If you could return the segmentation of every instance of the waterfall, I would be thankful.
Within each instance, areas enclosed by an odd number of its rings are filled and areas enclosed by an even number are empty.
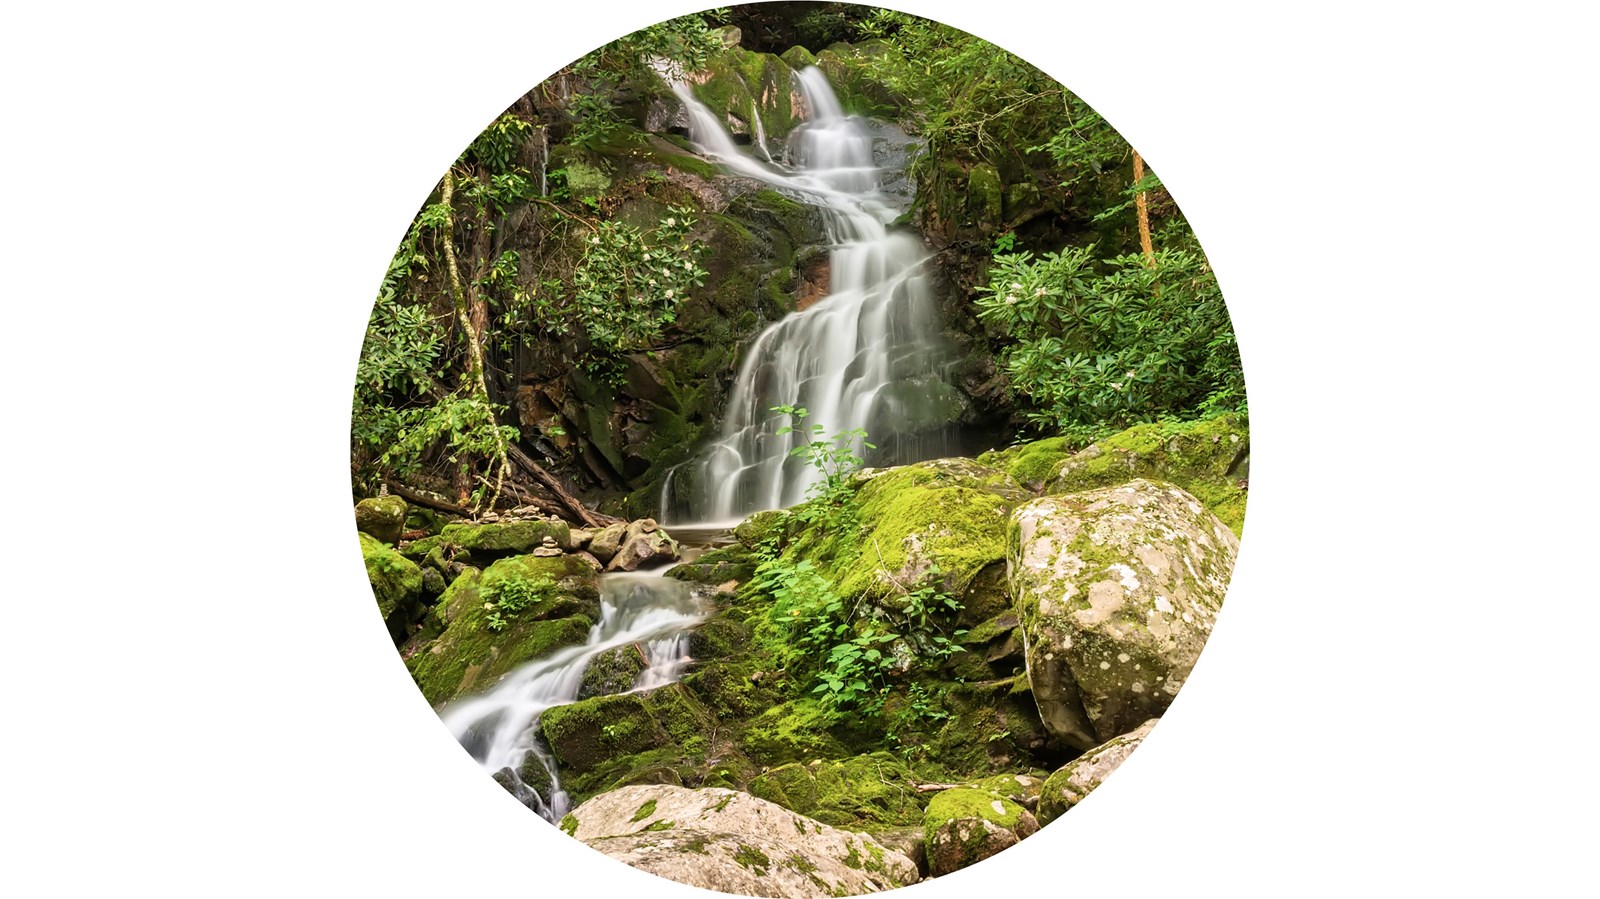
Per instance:
[[[631,686],[635,692],[674,683],[688,662],[688,633],[706,614],[686,583],[648,573],[604,574],[601,585],[601,614],[584,645],[567,648],[511,671],[489,692],[448,705],[440,714],[445,725],[470,754],[526,804],[554,824],[570,810],[569,798],[561,787],[556,765],[539,738],[540,716],[550,708],[576,701],[587,665],[599,654],[630,644],[639,644],[645,653],[646,667]]]
[[[755,511],[787,507],[802,501],[822,474],[790,451],[814,439],[809,426],[821,425],[825,436],[862,428],[880,449],[869,457],[875,464],[899,464],[946,453],[946,432],[927,435],[928,408],[950,393],[945,375],[950,355],[940,334],[933,295],[924,270],[925,249],[915,235],[887,227],[901,212],[879,186],[883,173],[874,162],[872,137],[862,119],[846,115],[821,70],[810,66],[797,74],[809,115],[790,137],[792,167],[763,163],[741,152],[718,120],[681,82],[673,86],[689,113],[690,137],[706,154],[732,172],[761,181],[822,211],[830,250],[828,295],[768,327],[745,349],[716,438],[665,478],[660,514],[664,521],[733,522]],[[796,405],[810,411],[803,423],[769,411],[779,405]],[[688,474],[686,495],[674,497],[668,488]],[[778,435],[784,426],[806,429]]]

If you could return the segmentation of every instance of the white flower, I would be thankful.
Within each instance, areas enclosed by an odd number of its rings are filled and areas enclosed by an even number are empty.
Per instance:
[[[651,255],[647,252],[643,254],[642,258],[644,261],[648,261],[651,259]]]
[[[1018,302],[1018,298],[1013,294],[1012,295],[1008,295],[1005,301],[1009,305],[1014,305]]]
[[[665,297],[670,298],[674,297],[675,292],[674,290],[669,288],[665,292]]]
[[[595,236],[591,238],[591,244],[598,244],[601,242],[599,236]]]
[[[1122,384],[1118,382],[1112,382],[1108,385],[1114,390],[1120,391],[1122,387]]]
[[[1126,374],[1126,378],[1132,379],[1136,377],[1136,372],[1130,369]]]
[[[674,217],[670,217],[665,220],[665,224],[670,227],[677,225]]]
[[[1024,287],[1021,282],[1012,282],[1011,288],[1014,290],[1020,290]]]
[[[1045,288],[1041,287],[1036,289],[1035,297],[1044,297],[1046,293]]]

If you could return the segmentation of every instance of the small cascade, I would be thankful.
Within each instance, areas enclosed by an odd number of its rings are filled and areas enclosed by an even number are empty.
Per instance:
[[[706,611],[685,582],[646,573],[617,573],[602,576],[601,613],[585,644],[562,650],[510,672],[490,692],[456,702],[441,711],[441,719],[463,747],[519,799],[554,824],[570,810],[570,800],[561,785],[556,765],[539,738],[539,719],[547,709],[577,701],[586,668],[597,655],[632,643],[642,647],[647,665],[632,686],[636,692],[675,683],[688,663],[688,632],[703,620]]]
[[[813,439],[808,427],[821,424],[825,436],[863,428],[880,450],[867,454],[871,464],[902,464],[947,453],[949,433],[928,428],[930,405],[950,393],[946,373],[951,356],[941,335],[932,291],[924,270],[925,248],[913,233],[888,228],[902,210],[879,186],[883,174],[874,162],[872,138],[864,120],[846,115],[821,70],[810,66],[797,74],[809,118],[790,137],[791,167],[758,160],[740,151],[720,121],[680,82],[673,87],[688,112],[691,138],[705,155],[737,174],[757,179],[822,211],[831,248],[829,270],[830,293],[808,308],[789,315],[767,328],[744,351],[717,438],[667,475],[662,490],[660,518],[673,522],[733,522],[757,511],[787,507],[802,501],[822,475],[790,452]],[[780,404],[806,408],[810,414],[802,423],[769,411]],[[751,116],[765,154],[765,138],[756,109]],[[779,435],[783,427],[808,428]]]

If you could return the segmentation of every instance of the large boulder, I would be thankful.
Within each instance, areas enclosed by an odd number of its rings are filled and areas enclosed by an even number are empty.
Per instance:
[[[422,616],[423,609],[421,603],[423,587],[423,574],[418,566],[368,533],[362,532],[358,536],[365,568],[383,621],[397,645],[406,639],[410,625]]]
[[[1013,506],[1032,497],[1004,472],[981,466],[966,458],[931,460],[883,470],[869,469],[858,473],[856,500],[861,530],[815,527],[797,532],[784,543],[787,556],[813,559],[843,596],[868,599],[897,611],[904,604],[907,591],[937,578],[938,586],[964,604],[965,626],[977,624],[1008,607],[1003,580],[1006,522]]]
[[[930,875],[939,876],[969,866],[992,856],[1036,832],[1039,826],[1035,817],[1019,804],[997,793],[975,788],[960,787],[937,792],[929,802],[924,818],[924,838]]]
[[[904,854],[888,849],[868,835],[836,829],[745,793],[721,788],[691,789],[667,785],[639,785],[609,791],[578,806],[561,824],[565,831],[606,855],[667,879],[705,889],[743,895],[802,899],[865,894],[903,886],[919,880],[917,868]]]
[[[392,546],[397,543],[404,528],[407,515],[407,503],[399,496],[384,496],[360,500],[355,507],[355,517],[358,531],[369,535],[381,542]]]
[[[608,563],[615,556],[628,532],[628,524],[624,522],[617,522],[603,528],[594,534],[589,543],[588,552],[603,563]]]
[[[1074,806],[1100,785],[1140,744],[1159,720],[1151,719],[1133,730],[1092,749],[1058,769],[1045,780],[1038,799],[1037,817],[1042,825],[1047,825]]]
[[[1038,499],[1014,511],[1008,532],[1008,578],[1023,625],[1029,681],[1047,732],[1061,746],[1084,750],[1134,728],[1165,711],[1195,663],[1222,603],[1239,545],[1234,533],[1193,496],[1173,485],[1139,479],[1120,486]]]
[[[590,660],[583,673],[577,699],[584,699],[627,692],[648,666],[645,655],[638,643],[629,643],[596,655]]]

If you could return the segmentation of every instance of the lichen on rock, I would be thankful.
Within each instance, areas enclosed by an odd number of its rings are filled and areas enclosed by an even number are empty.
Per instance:
[[[1210,633],[1227,588],[1238,546],[1235,534],[1192,495],[1175,486],[1138,479],[1119,486],[1039,499],[1018,508],[1011,517],[1007,550],[1009,581],[1024,628],[1028,676],[1046,729],[1060,746],[1086,750],[1161,714],[1181,687]]]

